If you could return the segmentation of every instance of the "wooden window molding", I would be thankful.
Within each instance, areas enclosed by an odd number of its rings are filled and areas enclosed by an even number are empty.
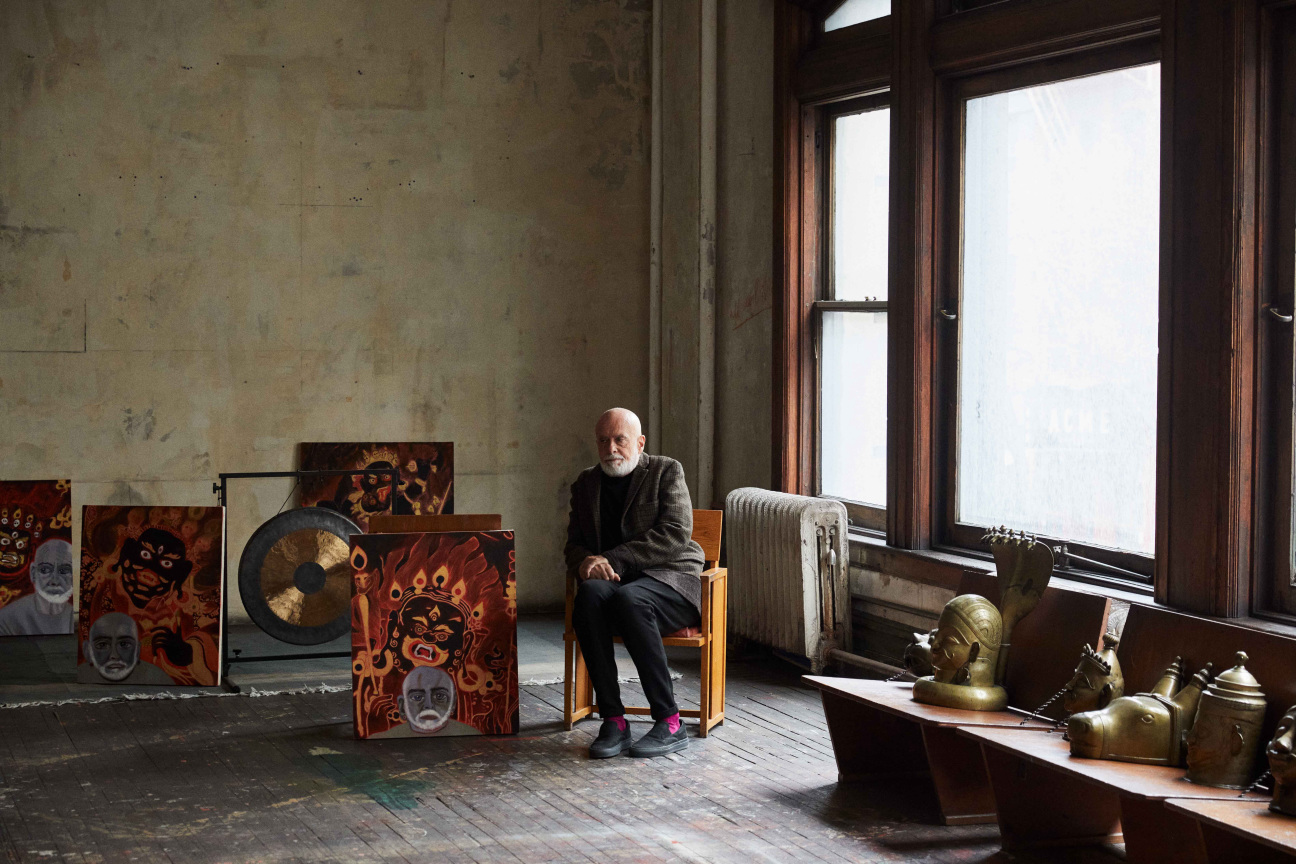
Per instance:
[[[1260,10],[1260,55],[1259,218],[1256,340],[1257,396],[1255,420],[1255,506],[1251,614],[1296,624],[1296,588],[1293,584],[1293,496],[1294,411],[1296,398],[1296,360],[1293,356],[1293,323],[1281,319],[1292,314],[1296,281],[1296,116],[1286,107],[1296,103],[1296,8]]]
[[[1180,610],[1229,617],[1247,614],[1251,566],[1257,220],[1257,174],[1258,4],[1252,0],[1167,0],[1163,11],[1161,269],[1158,412],[1156,599]]]
[[[937,79],[932,65],[930,40],[939,0],[909,0],[894,8],[892,18],[894,44],[892,82],[889,263],[887,543],[902,549],[921,549],[931,546],[931,479],[933,467],[932,426],[932,348],[935,224]]]
[[[962,261],[962,213],[964,140],[963,107],[968,99],[1157,62],[1160,58],[1160,40],[1145,38],[1133,41],[956,79],[947,79],[941,89],[938,119],[940,187],[936,254],[940,262],[939,288],[933,301],[936,309],[960,309]],[[979,549],[986,526],[959,523],[956,518],[956,471],[959,364],[959,329],[957,323],[935,318],[935,396],[934,461],[939,467],[935,475],[933,544],[937,547],[967,552]],[[1149,556],[1096,547],[1064,537],[1043,537],[1052,547],[1064,544],[1075,554],[1129,572],[1130,576],[1120,576],[1108,569],[1076,563],[1080,571],[1074,578],[1121,586],[1129,590],[1151,592],[1153,561]]]
[[[775,36],[775,152],[776,156],[774,265],[776,273],[774,307],[774,354],[772,366],[773,476],[776,488],[793,494],[810,494],[808,421],[812,406],[806,403],[810,395],[808,360],[810,310],[814,299],[814,284],[804,278],[803,234],[814,234],[804,229],[807,204],[811,207],[813,229],[814,179],[803,176],[807,157],[813,166],[813,128],[809,129],[810,147],[806,148],[805,110],[793,87],[798,62],[811,44],[815,26],[814,14],[802,4],[781,0],[776,7]]]

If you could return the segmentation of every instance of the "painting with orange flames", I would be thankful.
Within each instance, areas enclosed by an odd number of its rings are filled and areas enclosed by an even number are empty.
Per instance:
[[[352,603],[353,719],[358,739],[516,733],[518,728],[517,621],[514,533],[510,531],[353,535],[350,540],[354,584]]]
[[[298,504],[303,507],[318,506],[337,510],[352,519],[364,531],[369,531],[369,518],[374,515],[392,513],[400,515],[454,514],[453,486],[454,450],[452,442],[424,442],[420,443],[304,443],[300,444],[299,465],[302,471],[330,470],[399,469],[395,501],[391,501],[391,474],[346,475],[302,478]]]
[[[220,658],[220,623],[224,591],[222,563],[225,510],[221,507],[84,506],[83,511],[77,681],[85,683],[99,683],[214,686],[218,683]]]

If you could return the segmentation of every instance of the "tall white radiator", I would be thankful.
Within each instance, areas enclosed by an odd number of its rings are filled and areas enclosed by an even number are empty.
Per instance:
[[[786,494],[751,487],[732,490],[725,500],[729,576],[728,611],[730,632],[808,660],[814,674],[822,671],[829,649],[850,650],[851,627],[847,533],[847,517],[844,505],[837,501]]]

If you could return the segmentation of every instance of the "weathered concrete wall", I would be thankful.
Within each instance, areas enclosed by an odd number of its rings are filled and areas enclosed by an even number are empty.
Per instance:
[[[595,458],[590,427],[599,410],[614,403],[646,408],[650,0],[499,0],[136,2],[6,0],[0,7],[0,478],[73,477],[76,507],[88,503],[211,504],[216,472],[289,469],[302,440],[454,440],[459,512],[499,511],[518,533],[520,605],[528,609],[561,604],[560,554],[570,478]],[[250,529],[280,508],[290,486],[268,482],[236,488],[230,512],[234,556]]]
[[[696,506],[722,507],[725,495],[735,487],[750,485],[768,487],[771,481],[771,409],[773,269],[773,0],[722,0],[717,4],[713,70],[707,62],[707,6],[699,0],[661,0],[663,19],[663,66],[671,73],[662,98],[663,149],[661,411],[663,451],[683,461]],[[706,120],[708,85],[715,90],[714,116]],[[708,468],[713,476],[709,501],[704,480]],[[714,221],[708,218],[708,195],[714,197]]]
[[[699,235],[700,181],[700,100],[701,0],[661,0],[658,7],[662,16],[662,63],[665,74],[662,96],[662,179],[661,304],[662,308],[661,359],[661,432],[660,451],[682,461],[695,508],[710,506],[699,494],[699,311],[699,285],[701,245]]]
[[[717,240],[716,390],[715,505],[719,507],[730,490],[745,486],[769,488],[772,482],[772,399],[774,191],[773,53],[775,0],[728,0],[720,6]]]

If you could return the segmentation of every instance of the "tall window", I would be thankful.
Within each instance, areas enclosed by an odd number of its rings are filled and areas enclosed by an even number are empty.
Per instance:
[[[887,274],[888,237],[889,113],[885,96],[852,103],[827,117],[828,146],[828,262],[827,299],[817,303],[819,376],[818,493],[847,500],[854,523],[876,528],[883,527],[886,498]]]
[[[824,32],[832,31],[867,21],[891,15],[891,0],[844,0],[835,10],[828,14],[824,21]]]
[[[963,102],[963,173],[957,265],[950,275],[958,300],[941,315],[958,369],[951,431],[953,488],[949,503],[956,541],[971,546],[981,528],[1003,524],[1068,544],[1078,556],[1119,566],[1099,569],[1147,581],[1154,549],[1158,309],[1160,68],[1153,64],[1035,86],[969,96]]]

